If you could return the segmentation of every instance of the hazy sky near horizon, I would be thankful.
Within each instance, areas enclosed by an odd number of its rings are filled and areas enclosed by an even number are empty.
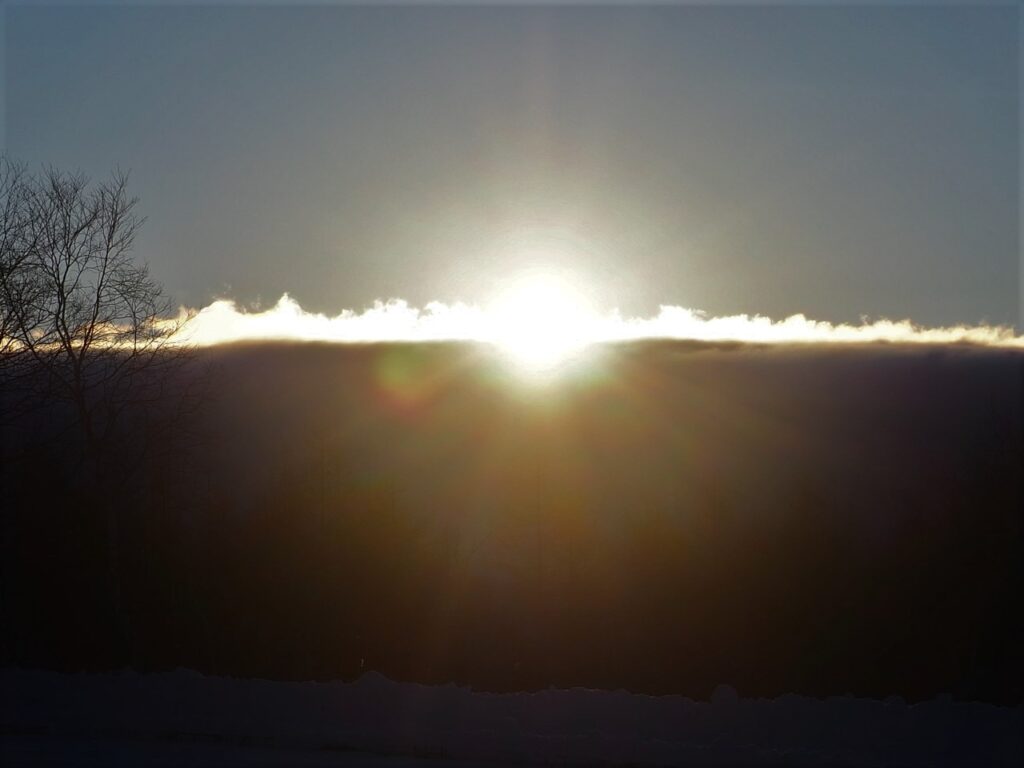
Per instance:
[[[801,6],[736,7],[67,7],[6,7],[6,150],[18,159],[105,175],[115,166],[129,169],[147,221],[138,248],[178,301],[197,307],[220,295],[270,305],[286,290],[307,309],[334,312],[394,296],[413,303],[486,300],[510,274],[547,265],[571,276],[602,305],[641,315],[671,303],[723,313],[806,314],[834,322],[881,315],[934,325],[1019,322],[1019,10],[1008,7],[813,7]]]

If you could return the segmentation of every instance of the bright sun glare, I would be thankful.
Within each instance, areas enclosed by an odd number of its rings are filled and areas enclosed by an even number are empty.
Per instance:
[[[594,313],[588,301],[564,279],[552,274],[531,274],[514,281],[488,307],[488,319],[491,324],[489,335],[520,368],[529,373],[549,373],[557,369],[587,345],[591,339]]]

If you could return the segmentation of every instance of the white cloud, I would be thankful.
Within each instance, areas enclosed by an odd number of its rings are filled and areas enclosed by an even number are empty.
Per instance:
[[[420,309],[398,299],[379,301],[364,311],[345,310],[334,316],[308,312],[286,293],[273,307],[262,311],[246,311],[229,299],[221,299],[200,310],[186,323],[180,339],[204,346],[230,342],[260,340],[306,340],[344,342],[465,340],[495,343],[508,334],[507,324],[517,320],[475,305],[432,302]],[[814,320],[798,314],[779,320],[757,315],[711,316],[699,310],[665,305],[652,317],[625,317],[616,311],[603,314],[589,313],[579,333],[583,343],[647,339],[674,339],[768,343],[846,343],[857,342],[950,343],[964,342],[992,346],[1024,348],[1024,339],[1007,326],[972,325],[926,328],[905,320],[866,320],[859,324],[837,324]],[[523,324],[529,324],[529,317],[523,316]]]

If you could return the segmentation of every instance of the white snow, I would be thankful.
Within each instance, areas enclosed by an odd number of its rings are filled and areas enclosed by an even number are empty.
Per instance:
[[[156,674],[73,674],[11,669],[0,671],[0,754],[6,764],[284,765],[424,765],[455,760],[472,764],[533,763],[576,765],[1018,765],[1024,763],[1024,709],[939,699],[911,705],[896,697],[882,701],[840,696],[819,700],[788,694],[772,700],[740,698],[733,689],[721,685],[710,702],[583,689],[507,694],[476,693],[466,688],[396,683],[371,671],[354,683],[297,683],[211,677],[185,670]]]

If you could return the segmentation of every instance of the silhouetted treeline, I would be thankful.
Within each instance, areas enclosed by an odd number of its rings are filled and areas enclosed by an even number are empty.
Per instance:
[[[199,353],[211,396],[187,432],[147,431],[144,416],[133,420],[119,448],[126,467],[101,503],[70,461],[59,412],[34,413],[3,436],[3,663],[67,669],[132,666],[142,669],[188,666],[209,673],[282,678],[350,678],[369,668],[399,679],[459,683],[497,690],[576,685],[706,697],[717,683],[730,682],[746,697],[784,693],[931,696],[940,692],[1010,704],[1022,700],[1024,549],[1022,451],[1024,355],[969,347],[752,347],[664,342],[609,346],[562,380],[541,386],[520,380],[487,348],[460,344],[315,345],[266,344],[209,349]],[[119,517],[121,602],[128,626],[117,629],[106,592],[104,532],[91,508],[113,503]],[[196,368],[176,372],[183,387]]]

